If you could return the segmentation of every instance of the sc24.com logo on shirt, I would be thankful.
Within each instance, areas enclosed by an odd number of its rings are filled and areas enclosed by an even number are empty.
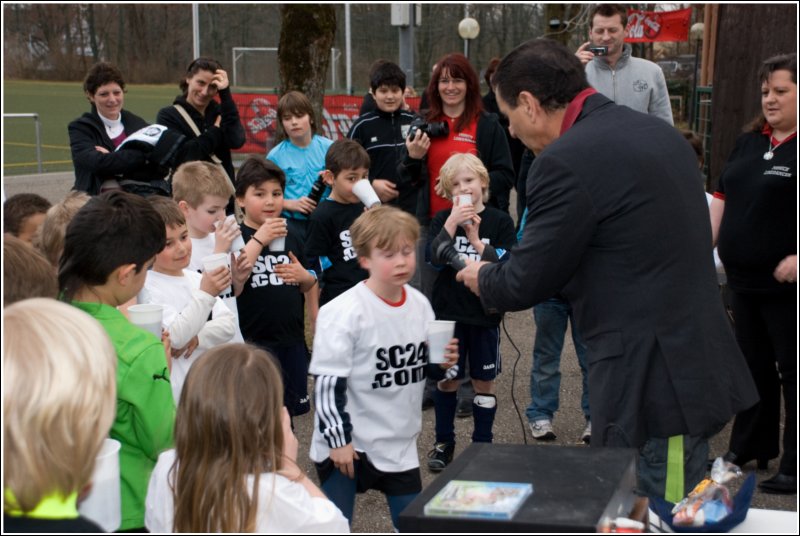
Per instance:
[[[257,288],[269,285],[283,285],[287,284],[274,272],[274,267],[279,264],[289,264],[291,259],[286,255],[282,254],[277,256],[273,255],[259,256],[252,270],[250,284],[252,288]]]
[[[379,348],[376,352],[377,361],[375,367],[378,371],[375,375],[372,385],[372,389],[388,388],[394,385],[403,386],[422,381],[426,378],[425,370],[428,360],[428,348],[426,342],[422,342],[417,345],[409,343],[404,346],[394,345],[387,348]]]

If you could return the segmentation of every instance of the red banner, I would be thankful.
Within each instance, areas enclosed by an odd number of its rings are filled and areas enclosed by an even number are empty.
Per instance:
[[[662,12],[653,12],[628,9],[628,20],[626,29],[628,36],[624,41],[628,42],[644,42],[667,41],[673,42],[680,41],[688,41],[689,29],[691,18],[691,7],[682,10]]]
[[[277,109],[278,95],[272,94],[258,94],[234,93],[233,97],[238,107],[240,118],[246,134],[245,146],[233,152],[238,153],[252,153],[264,155],[274,146],[278,120]],[[355,120],[358,116],[363,97],[343,95],[324,96],[322,118],[320,122],[319,134],[334,140],[344,138]],[[405,99],[412,109],[417,109],[419,102],[419,98]]]

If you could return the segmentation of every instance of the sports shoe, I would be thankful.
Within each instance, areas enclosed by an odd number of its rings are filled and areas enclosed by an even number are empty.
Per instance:
[[[456,418],[463,418],[472,417],[473,413],[473,399],[464,397],[458,400],[456,411]]]
[[[553,431],[552,424],[549,419],[541,419],[533,422],[529,422],[529,425],[533,438],[540,441],[551,441],[556,439],[557,437]]]
[[[591,438],[591,421],[587,419],[586,425],[580,437],[580,441],[588,445],[590,444]]]
[[[433,449],[427,454],[428,462],[428,467],[431,472],[440,472],[452,461],[455,447],[455,443],[440,442],[435,444]]]

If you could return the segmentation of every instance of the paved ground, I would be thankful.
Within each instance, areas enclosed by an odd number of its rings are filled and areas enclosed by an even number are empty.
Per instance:
[[[529,402],[529,380],[532,346],[535,328],[530,311],[506,314],[505,322],[508,332],[521,353],[521,358],[517,360],[517,353],[506,334],[502,335],[501,350],[503,358],[503,372],[498,379],[498,410],[494,428],[495,442],[505,444],[534,442],[530,435],[524,415],[525,408]],[[562,359],[561,407],[554,420],[555,433],[559,436],[553,445],[575,445],[584,426],[584,420],[580,409],[581,383],[580,372],[572,343],[568,334]],[[56,202],[69,190],[72,180],[69,174],[48,174],[42,176],[8,177],[3,179],[6,196],[28,191],[38,193]],[[392,527],[388,509],[382,494],[371,492],[357,497],[353,532],[392,532]],[[423,430],[418,442],[418,451],[422,466],[423,486],[428,484],[436,477],[425,468],[425,456],[434,443],[434,410],[426,410],[423,419]],[[752,507],[797,511],[797,496],[770,495],[755,491]],[[314,418],[309,414],[295,420],[295,424],[301,452],[307,452]],[[456,427],[458,439],[456,455],[469,445],[472,426],[472,419],[458,419]],[[730,425],[711,442],[711,455],[718,456],[726,452]],[[758,481],[768,478],[777,470],[777,460],[772,460],[769,471],[757,471]],[[307,457],[305,467],[316,481],[316,474]],[[754,471],[754,463],[744,469]]]

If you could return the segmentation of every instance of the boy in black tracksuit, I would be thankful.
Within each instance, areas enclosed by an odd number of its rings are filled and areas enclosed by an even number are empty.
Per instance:
[[[370,161],[368,154],[359,144],[352,140],[338,140],[331,145],[326,154],[323,175],[324,182],[331,187],[331,194],[311,213],[308,233],[305,245],[305,255],[317,272],[322,274],[320,278],[321,285],[320,306],[324,305],[359,282],[368,278],[369,273],[360,266],[350,235],[350,226],[364,211],[364,206],[352,191],[355,183],[359,180],[367,178]]]
[[[406,85],[404,72],[395,63],[387,62],[375,68],[371,74],[370,85],[378,108],[359,117],[352,126],[347,136],[356,141],[366,149],[370,159],[369,177],[382,203],[393,205],[411,214],[416,216],[418,195],[420,186],[425,183],[425,176],[414,182],[402,180],[398,172],[398,167],[405,155],[405,141],[408,135],[409,125],[417,116],[413,113],[402,109],[404,103],[403,94]]]

